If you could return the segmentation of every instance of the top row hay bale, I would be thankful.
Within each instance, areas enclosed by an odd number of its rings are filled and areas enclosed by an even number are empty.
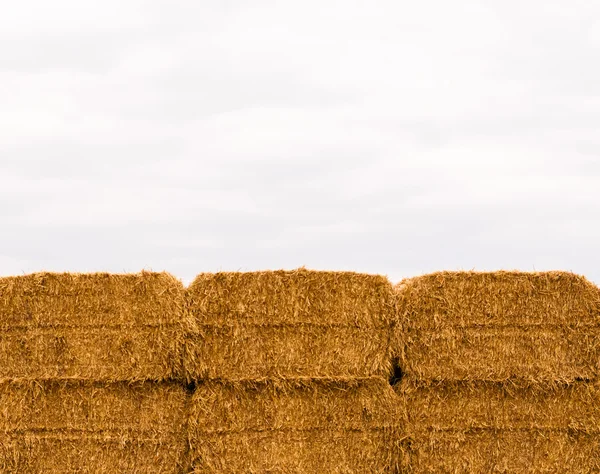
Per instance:
[[[187,306],[196,323],[197,332],[190,335],[187,347],[186,370],[191,378],[237,380],[279,378],[334,378],[387,376],[391,369],[389,345],[391,323],[395,313],[395,296],[391,284],[385,277],[347,272],[325,272],[300,269],[292,271],[272,271],[241,273],[200,274],[187,291]]]
[[[491,380],[524,379],[534,382],[567,382],[579,379],[597,379],[600,360],[600,289],[582,277],[562,272],[531,273],[511,272],[478,273],[474,272],[442,272],[402,281],[396,288],[399,295],[399,323],[394,340],[394,348],[401,356],[407,376],[420,380]]]
[[[162,380],[182,376],[182,349],[185,330],[184,289],[180,282],[167,273],[142,272],[138,274],[107,274],[38,273],[22,276],[0,278],[0,381],[70,379],[109,381]]]
[[[413,472],[526,472],[536,473],[567,472],[579,473],[600,472],[600,387],[588,382],[578,382],[548,386],[511,381],[505,383],[473,381],[417,385],[403,383],[395,387],[407,410],[410,441],[410,462]]]

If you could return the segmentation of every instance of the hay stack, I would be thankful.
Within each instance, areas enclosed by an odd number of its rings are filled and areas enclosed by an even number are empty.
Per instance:
[[[435,385],[428,383],[421,385],[403,384],[397,389],[406,404],[412,441],[411,450],[411,464],[415,472],[593,472],[600,470],[600,388],[585,382],[539,386],[521,382],[517,383],[470,382],[448,382]]]
[[[195,472],[234,473],[246,472],[259,473],[321,473],[364,472],[372,473],[395,472],[403,466],[402,413],[397,397],[385,380],[375,378],[356,382],[322,381],[291,381],[240,382],[209,381],[199,385],[193,397],[189,426],[189,440]]]
[[[38,273],[24,276],[0,278],[0,381],[23,380],[82,379],[109,381],[162,380],[182,375],[182,345],[185,326],[183,306],[183,285],[167,273],[143,272],[139,274],[116,275],[104,273],[90,274],[68,274]]]
[[[186,391],[181,385],[164,383],[115,383],[47,381],[46,382],[6,383],[0,385],[0,471],[8,473],[43,473],[88,472],[112,474],[127,472],[146,473],[183,473],[185,458]]]
[[[533,273],[504,272],[488,273],[462,272],[442,272],[403,281],[397,288],[400,296],[401,322],[396,339],[396,348],[402,356],[405,370],[409,377],[419,380],[491,380],[500,381],[518,378],[534,382],[589,380],[597,379],[600,367],[600,290],[582,277],[563,272]]]
[[[295,271],[271,271],[267,272],[200,274],[187,290],[187,305],[198,326],[198,331],[189,338],[186,368],[190,378],[198,379],[258,380],[269,378],[349,378],[379,375],[387,377],[391,369],[389,349],[390,326],[395,312],[395,297],[391,285],[385,277],[343,272],[323,272],[300,269]]]

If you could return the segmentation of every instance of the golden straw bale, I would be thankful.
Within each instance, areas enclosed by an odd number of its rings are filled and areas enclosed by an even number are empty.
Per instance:
[[[415,384],[404,381],[396,387],[407,411],[407,431],[410,437],[411,466],[415,472],[588,472],[600,467],[600,388],[584,381],[573,384],[529,385],[523,382],[492,383],[487,381],[471,382],[419,383]]]
[[[384,379],[373,378],[360,380],[338,381],[300,381],[236,382],[209,381],[199,385],[193,397],[188,425],[192,460],[195,472],[234,473],[244,472],[263,473],[269,472],[286,473],[372,473],[395,472],[404,465],[405,459],[403,411],[398,397]]]
[[[579,382],[571,384],[533,385],[512,382],[498,383],[483,381],[455,382],[412,384],[403,382],[394,387],[404,401],[411,426],[428,430],[467,429],[519,430],[526,429],[566,429],[600,433],[600,387],[586,382]]]
[[[575,474],[600,472],[600,454],[599,435],[576,431],[520,430],[450,430],[444,431],[432,431],[427,437],[416,440],[412,444],[413,451],[408,472],[440,474],[445,473],[477,473],[483,474],[500,472],[540,474],[561,473],[571,473]]]
[[[500,381],[517,378],[533,382],[560,381],[568,382],[580,379],[594,380],[598,374],[600,355],[600,329],[577,330],[566,328],[533,328],[529,327],[485,328],[456,328],[445,328],[438,331],[413,331],[406,337],[407,345],[404,369],[409,377],[421,380],[483,380]]]
[[[187,330],[184,307],[184,287],[178,280],[166,273],[143,273],[117,275],[104,273],[86,274],[69,274],[38,273],[22,276],[0,278],[0,381],[20,380],[81,379],[112,381],[127,380],[161,380],[182,376],[183,347],[184,335]]]
[[[186,389],[179,385],[166,383],[107,383],[83,381],[47,381],[37,382],[3,383],[0,388],[0,471],[10,473],[115,473],[129,472],[144,473],[180,473],[185,468],[186,456],[185,424],[188,405]]]
[[[191,378],[237,380],[298,377],[327,378],[366,377],[377,375],[387,376],[391,370],[390,355],[390,329],[395,312],[395,296],[392,286],[385,277],[344,272],[323,272],[300,269],[293,271],[267,271],[263,272],[200,274],[187,290],[187,306],[197,325],[197,331],[188,338],[187,348],[186,369]]]
[[[396,288],[399,296],[399,316],[394,338],[394,351],[401,357],[403,368],[409,377],[424,380],[487,380],[500,381],[519,378],[532,382],[590,380],[596,380],[600,367],[600,289],[581,277],[568,273],[557,272],[537,273],[503,272],[487,273],[465,272],[442,272],[402,281]]]

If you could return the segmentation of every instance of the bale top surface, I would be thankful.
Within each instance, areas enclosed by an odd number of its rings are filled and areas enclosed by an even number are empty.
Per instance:
[[[395,287],[400,296],[403,322],[422,328],[434,328],[446,325],[536,325],[553,325],[600,326],[600,289],[581,276],[565,272],[544,272],[536,273],[499,271],[495,272],[440,272],[404,280]]]
[[[300,269],[292,271],[270,271],[239,273],[234,272],[208,273],[198,275],[187,291],[188,305],[200,324],[229,324],[238,323],[262,325],[291,324],[308,324],[345,325],[371,327],[388,326],[393,316],[395,297],[391,283],[384,276],[344,272],[330,272]]]

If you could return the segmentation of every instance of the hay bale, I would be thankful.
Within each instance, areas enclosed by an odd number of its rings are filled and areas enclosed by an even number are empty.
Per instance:
[[[559,384],[548,386],[528,385],[524,383],[494,383],[482,382],[453,382],[434,385],[430,383],[412,384],[403,382],[397,390],[407,408],[408,430],[411,441],[411,467],[416,472],[591,472],[600,467],[600,388],[589,383]]]
[[[368,379],[348,382],[330,381],[206,382],[199,385],[192,399],[191,414],[188,423],[192,462],[195,472],[234,473],[244,472],[315,473],[367,472],[372,473],[394,472],[405,464],[404,456],[402,412],[398,398],[384,379]]]
[[[182,351],[185,328],[183,284],[167,273],[143,273],[118,275],[104,273],[88,274],[69,274],[37,273],[24,276],[0,278],[0,381],[16,380],[83,379],[111,381],[126,380],[161,380],[182,376]]]
[[[503,472],[541,474],[558,473],[570,473],[574,474],[600,472],[600,451],[597,433],[571,432],[567,430],[558,432],[549,432],[544,430],[502,431],[495,432],[486,430],[458,431],[449,430],[444,432],[432,432],[427,439],[412,443],[415,453],[411,458],[411,473],[482,473]]]
[[[1,472],[38,473],[92,472],[109,474],[126,472],[147,473],[178,473],[183,471],[186,457],[185,427],[187,404],[187,391],[179,385],[164,383],[111,384],[88,382],[48,382],[6,383],[0,386],[0,468]]]
[[[391,370],[390,355],[390,328],[395,312],[395,296],[391,285],[385,277],[343,272],[325,272],[301,270],[268,272],[200,274],[187,291],[188,308],[197,323],[197,332],[189,337],[186,370],[194,379],[220,379],[239,380],[294,377],[327,378],[367,377],[377,375],[387,376]]]
[[[400,318],[394,339],[395,349],[402,359],[403,367],[408,376],[420,380],[486,380],[501,381],[519,377],[532,382],[590,380],[597,379],[600,369],[600,289],[581,277],[568,273],[557,272],[537,273],[504,272],[486,273],[463,272],[442,272],[402,281],[396,288],[399,295]]]
[[[528,385],[524,383],[495,383],[486,381],[474,382],[473,381],[418,385],[403,383],[396,389],[405,402],[411,426],[424,427],[428,430],[469,429],[515,430],[530,429],[564,429],[600,432],[600,387],[586,382],[567,384],[541,385]]]

